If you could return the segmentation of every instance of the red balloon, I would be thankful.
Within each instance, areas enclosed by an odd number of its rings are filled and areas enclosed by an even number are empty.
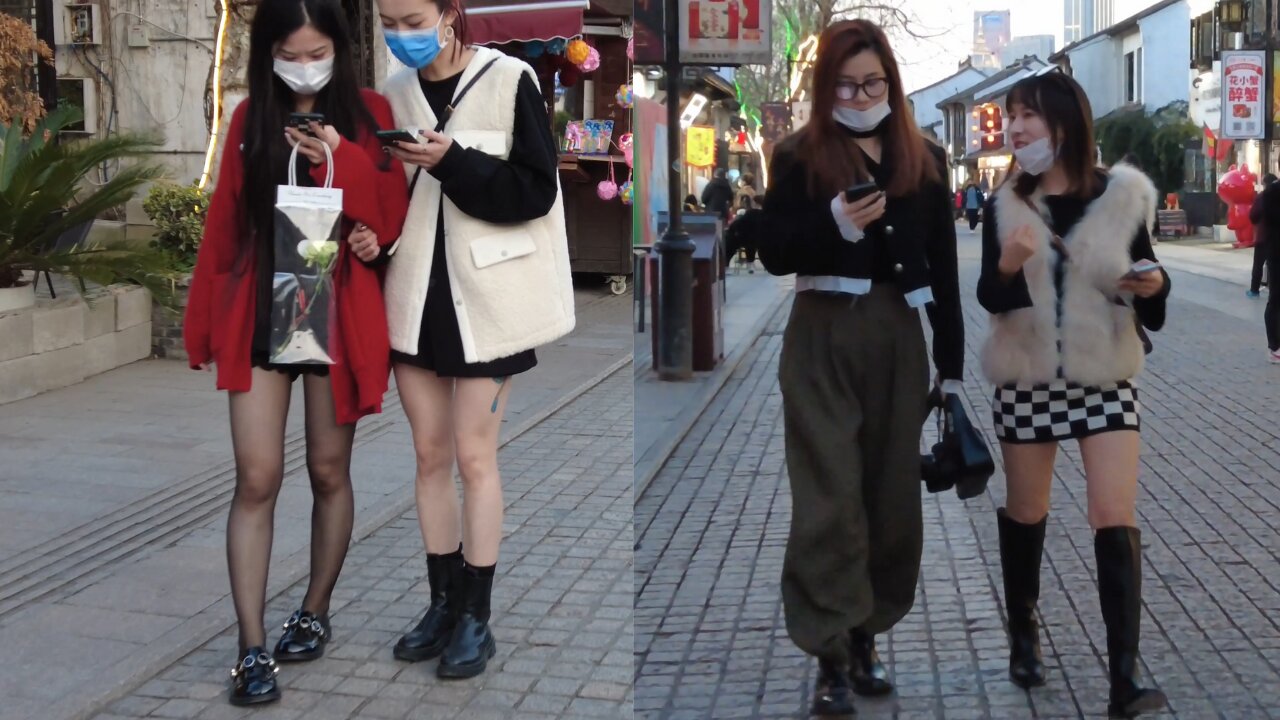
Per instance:
[[[581,70],[575,66],[571,66],[560,69],[560,84],[565,87],[571,87],[577,84],[581,77]]]

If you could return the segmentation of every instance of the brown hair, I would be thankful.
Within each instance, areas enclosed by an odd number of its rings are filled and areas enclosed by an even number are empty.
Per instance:
[[[1016,104],[1034,112],[1041,117],[1049,130],[1051,141],[1058,150],[1057,158],[1068,180],[1067,194],[1082,197],[1090,197],[1097,191],[1099,183],[1091,105],[1083,88],[1070,76],[1058,71],[1048,71],[1022,79],[1010,89],[1005,102],[1006,115],[1012,118],[1012,110]],[[1015,193],[1022,197],[1029,197],[1039,185],[1040,176],[1011,172],[1018,166],[1014,160],[1008,179],[1013,179]]]
[[[883,66],[888,83],[887,96],[892,113],[886,118],[882,142],[883,152],[889,156],[893,175],[886,190],[889,196],[902,196],[917,192],[926,181],[940,182],[939,170],[915,122],[904,93],[900,71],[887,37],[879,26],[867,20],[857,19],[833,23],[821,34],[813,78],[813,106],[810,121],[799,133],[797,155],[809,170],[809,191],[815,193],[837,193],[855,179],[868,179],[869,173],[848,134],[834,121],[835,91],[841,68],[847,59],[867,50],[875,52]]]
[[[453,37],[450,43],[450,54],[455,57],[467,48],[469,35],[464,0],[430,0],[439,10],[442,17],[450,11],[454,12],[456,18],[448,25],[453,31]]]

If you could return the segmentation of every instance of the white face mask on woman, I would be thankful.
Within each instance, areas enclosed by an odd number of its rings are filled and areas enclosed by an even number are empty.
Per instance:
[[[876,130],[891,113],[890,105],[887,100],[865,110],[860,110],[838,105],[833,108],[833,117],[838,123],[856,132],[868,132]]]
[[[1057,151],[1047,136],[1034,141],[1020,148],[1014,149],[1013,154],[1020,168],[1028,174],[1038,176],[1051,169],[1056,161],[1057,157]]]
[[[306,63],[300,63],[278,59],[274,59],[274,73],[282,79],[291,90],[301,95],[314,95],[320,92],[329,82],[333,74],[335,57],[331,56],[324,59]]]

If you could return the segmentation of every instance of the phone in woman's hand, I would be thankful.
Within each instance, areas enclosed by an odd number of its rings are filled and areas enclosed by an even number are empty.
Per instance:
[[[1140,259],[1132,265],[1128,272],[1121,279],[1130,280],[1138,279],[1143,275],[1153,271],[1158,270],[1163,266],[1158,262],[1153,261],[1146,259]]]
[[[844,191],[845,198],[846,202],[852,204],[873,194],[879,192],[879,186],[874,182],[867,182],[852,186]]]

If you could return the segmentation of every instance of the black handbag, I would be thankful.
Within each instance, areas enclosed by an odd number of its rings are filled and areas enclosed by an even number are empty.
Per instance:
[[[937,387],[928,397],[928,413],[938,410],[939,441],[933,445],[931,453],[921,457],[922,479],[930,493],[942,492],[954,488],[962,501],[984,494],[995,469],[994,461],[985,438],[980,430],[969,419],[959,396],[943,394]]]

